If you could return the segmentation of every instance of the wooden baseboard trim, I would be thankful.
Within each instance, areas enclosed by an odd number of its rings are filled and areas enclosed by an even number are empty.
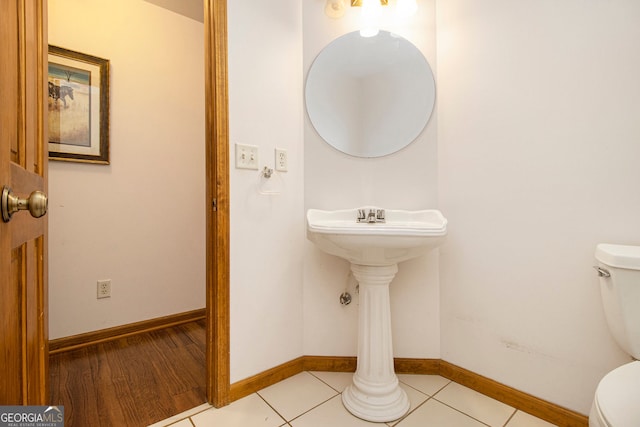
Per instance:
[[[295,375],[304,371],[356,372],[357,357],[310,356],[303,356],[275,367],[230,385],[230,400],[234,401]]]
[[[270,369],[230,385],[230,401],[232,402],[244,397],[299,373],[304,370],[304,356],[303,356]]]
[[[206,308],[195,310],[129,324],[85,333],[56,339],[49,341],[49,353],[50,355],[73,350],[126,337],[166,328],[207,318],[206,317]]]
[[[565,427],[588,427],[588,418],[583,415],[543,400],[467,370],[440,359],[421,359],[395,358],[394,363],[396,372],[402,374],[440,375],[518,409],[554,424]],[[357,359],[354,357],[303,356],[231,385],[231,402],[304,371],[356,372]]]
[[[440,371],[441,359],[420,359],[398,358],[394,358],[394,366],[396,374],[409,374],[432,375],[440,375]]]
[[[357,357],[344,357],[322,356],[303,356],[303,370],[308,371],[318,371],[341,372],[355,372],[357,365]]]
[[[445,361],[440,361],[440,375],[455,382],[470,388],[511,406],[554,424],[565,427],[588,427],[588,417],[520,391]]]

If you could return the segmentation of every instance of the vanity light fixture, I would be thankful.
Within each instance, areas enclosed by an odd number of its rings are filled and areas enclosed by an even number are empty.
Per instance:
[[[337,19],[342,17],[345,13],[345,0],[327,0],[325,7],[325,14],[331,18]]]
[[[352,5],[353,7],[353,2],[358,1],[360,2],[362,10],[360,16],[360,35],[363,37],[375,37],[379,32],[379,23],[382,12],[382,4],[380,0],[353,0]]]
[[[398,15],[404,17],[408,17],[414,15],[417,11],[417,0],[397,0],[396,6]]]
[[[352,7],[356,6],[362,6],[364,1],[365,0],[351,0],[351,5]],[[379,3],[383,6],[389,5],[388,4],[388,0],[379,0]]]
[[[352,7],[361,7],[360,20],[360,34],[364,37],[372,37],[378,34],[379,30],[379,25],[382,13],[382,6],[389,6],[389,0],[327,0],[325,6],[325,14],[333,19],[341,18],[346,12],[345,4],[348,2]],[[396,0],[395,4],[396,8],[396,12],[399,17],[405,18],[416,13],[417,9],[417,0]]]

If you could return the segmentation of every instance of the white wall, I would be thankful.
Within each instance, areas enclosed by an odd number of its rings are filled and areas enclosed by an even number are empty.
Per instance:
[[[437,160],[436,133],[438,113],[434,111],[432,118],[424,131],[411,145],[392,155],[374,159],[355,158],[342,153],[328,145],[315,131],[306,114],[304,118],[305,155],[304,187],[305,208],[333,209],[350,208],[366,205],[377,205],[387,209],[418,209],[437,208]],[[357,351],[357,315],[358,305],[354,279],[350,274],[347,262],[321,252],[306,240],[304,266],[304,354],[317,355],[354,356]],[[428,255],[402,264],[391,288],[393,334],[395,355],[399,357],[440,358],[438,266],[438,253],[435,251]],[[358,28],[357,17],[360,9],[347,7],[347,14],[339,20],[332,20],[323,13],[325,0],[305,0],[303,11],[304,69],[305,76],[318,53],[334,39]],[[382,28],[398,33],[416,45],[426,57],[435,73],[436,68],[435,1],[421,1],[419,13],[407,24],[400,26],[389,17]],[[351,305],[344,307],[339,304],[339,296],[346,289],[355,297]]]
[[[441,249],[442,359],[582,413],[587,413],[598,381],[609,370],[629,360],[614,344],[603,317],[593,255],[597,242],[640,244],[640,194],[635,187],[640,180],[640,84],[640,50],[636,49],[640,34],[640,3],[630,0],[594,1],[570,0],[566,1],[450,0],[438,2],[438,100],[439,192],[440,207],[450,222],[450,237]]]
[[[236,382],[302,355],[302,250],[304,241],[302,99],[302,50],[301,5],[298,0],[279,0],[266,2],[228,2],[228,23],[231,172],[231,381]],[[288,172],[275,172],[266,189],[279,191],[280,195],[264,195],[258,193],[259,171],[234,169],[235,143],[259,146],[259,166],[273,168],[275,164],[274,148],[285,148],[288,155]]]
[[[111,164],[107,166],[50,161],[49,166],[50,338],[57,338],[205,307],[204,96],[203,24],[140,0],[50,0],[49,5],[49,43],[65,48],[109,59],[111,66],[110,130]],[[112,298],[96,300],[96,281],[100,279],[112,279]]]

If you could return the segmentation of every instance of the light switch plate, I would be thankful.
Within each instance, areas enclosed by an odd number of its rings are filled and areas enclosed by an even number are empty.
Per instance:
[[[241,144],[235,144],[236,156],[236,168],[241,169],[245,169],[258,170],[258,147],[256,146]]]

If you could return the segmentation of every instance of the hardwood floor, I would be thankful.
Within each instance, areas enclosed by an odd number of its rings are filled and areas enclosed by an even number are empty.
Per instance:
[[[57,354],[50,356],[50,371],[51,405],[64,405],[66,427],[78,426],[131,427],[146,426],[206,402],[205,365],[205,320],[193,322]]]

